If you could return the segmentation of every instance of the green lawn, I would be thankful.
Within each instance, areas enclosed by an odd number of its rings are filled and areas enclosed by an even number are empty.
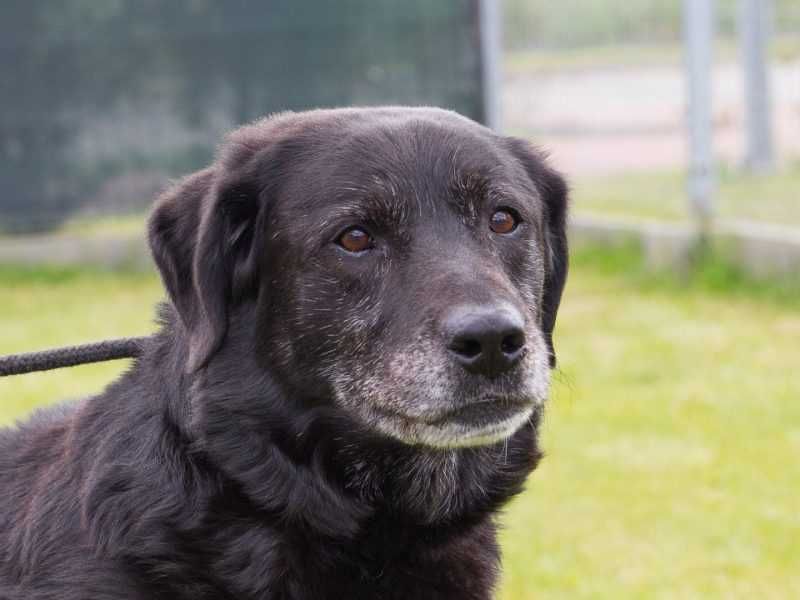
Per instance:
[[[543,432],[547,457],[531,480],[526,493],[512,504],[503,519],[504,577],[502,600],[584,598],[800,598],[800,366],[800,295],[770,294],[738,284],[726,290],[726,280],[695,283],[639,276],[631,262],[604,261],[586,253],[576,258],[562,309],[557,337],[560,365]],[[155,276],[79,271],[27,271],[0,268],[0,353],[146,332],[152,329],[152,304],[162,295]],[[37,405],[96,392],[124,366],[117,363],[0,380],[0,422],[9,423]]]
[[[563,73],[567,71],[590,70],[609,68],[614,69],[683,64],[683,49],[678,42],[633,42],[627,43],[615,43],[546,47],[527,49],[508,49],[503,54],[503,69],[505,74],[511,77],[550,73]],[[787,62],[795,60],[800,56],[800,41],[797,36],[785,35],[773,39],[769,47],[769,59],[776,62]],[[714,45],[714,56],[717,63],[732,62],[739,60],[739,46],[734,40],[718,37]]]
[[[86,236],[113,236],[143,234],[146,215],[142,214],[126,214],[124,215],[111,215],[99,217],[78,217],[70,219],[60,226],[56,233],[69,235]]]
[[[678,172],[646,172],[600,177],[577,178],[572,182],[573,192],[573,212],[577,214],[593,214],[608,217],[676,221],[689,219],[691,215],[687,205],[685,176]],[[752,220],[765,223],[800,226],[800,163],[782,168],[774,173],[759,175],[722,169],[718,175],[715,214],[722,219]]]
[[[595,269],[575,268],[560,317],[557,341],[561,367],[543,435],[548,456],[529,484],[529,491],[509,509],[504,540],[506,585],[504,598],[800,598],[800,379],[800,295],[781,301],[756,300],[750,292],[702,291],[719,287],[710,272],[708,284],[682,287],[676,282],[647,281],[638,286],[634,277],[596,274]]]
[[[30,271],[9,267],[0,268],[0,355],[10,353],[92,341],[112,337],[142,335],[153,329],[153,303],[163,295],[156,276],[130,273],[122,274],[88,270],[42,269]],[[124,360],[36,374],[0,379],[0,425],[6,424],[40,404],[88,395],[98,391],[124,368]]]

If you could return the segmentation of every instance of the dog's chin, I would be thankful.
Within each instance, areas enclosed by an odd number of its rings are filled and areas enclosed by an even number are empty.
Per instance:
[[[372,421],[374,427],[382,433],[408,445],[447,449],[494,445],[509,438],[528,422],[532,417],[536,406],[531,402],[517,402],[510,406],[494,401],[486,401],[472,404],[460,409],[449,411],[443,414],[410,416],[402,413],[382,411]]]

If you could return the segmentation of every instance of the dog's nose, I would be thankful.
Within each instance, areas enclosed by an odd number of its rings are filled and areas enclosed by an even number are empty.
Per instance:
[[[443,330],[448,348],[457,362],[470,372],[493,378],[507,371],[517,364],[523,355],[525,342],[524,323],[522,315],[516,310],[510,307],[459,306],[452,309],[443,321]]]

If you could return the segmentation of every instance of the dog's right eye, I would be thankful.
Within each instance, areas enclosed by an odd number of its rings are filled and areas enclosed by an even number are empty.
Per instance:
[[[360,253],[373,247],[374,241],[367,231],[357,227],[352,227],[343,232],[337,239],[337,244],[345,250],[352,253]]]

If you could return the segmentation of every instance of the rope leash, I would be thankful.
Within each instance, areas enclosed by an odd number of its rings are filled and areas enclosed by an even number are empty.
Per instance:
[[[0,357],[0,377],[8,376],[99,362],[128,358],[139,357],[143,352],[144,344],[150,338],[146,337],[134,337],[109,340],[100,342],[41,351],[4,356]]]

